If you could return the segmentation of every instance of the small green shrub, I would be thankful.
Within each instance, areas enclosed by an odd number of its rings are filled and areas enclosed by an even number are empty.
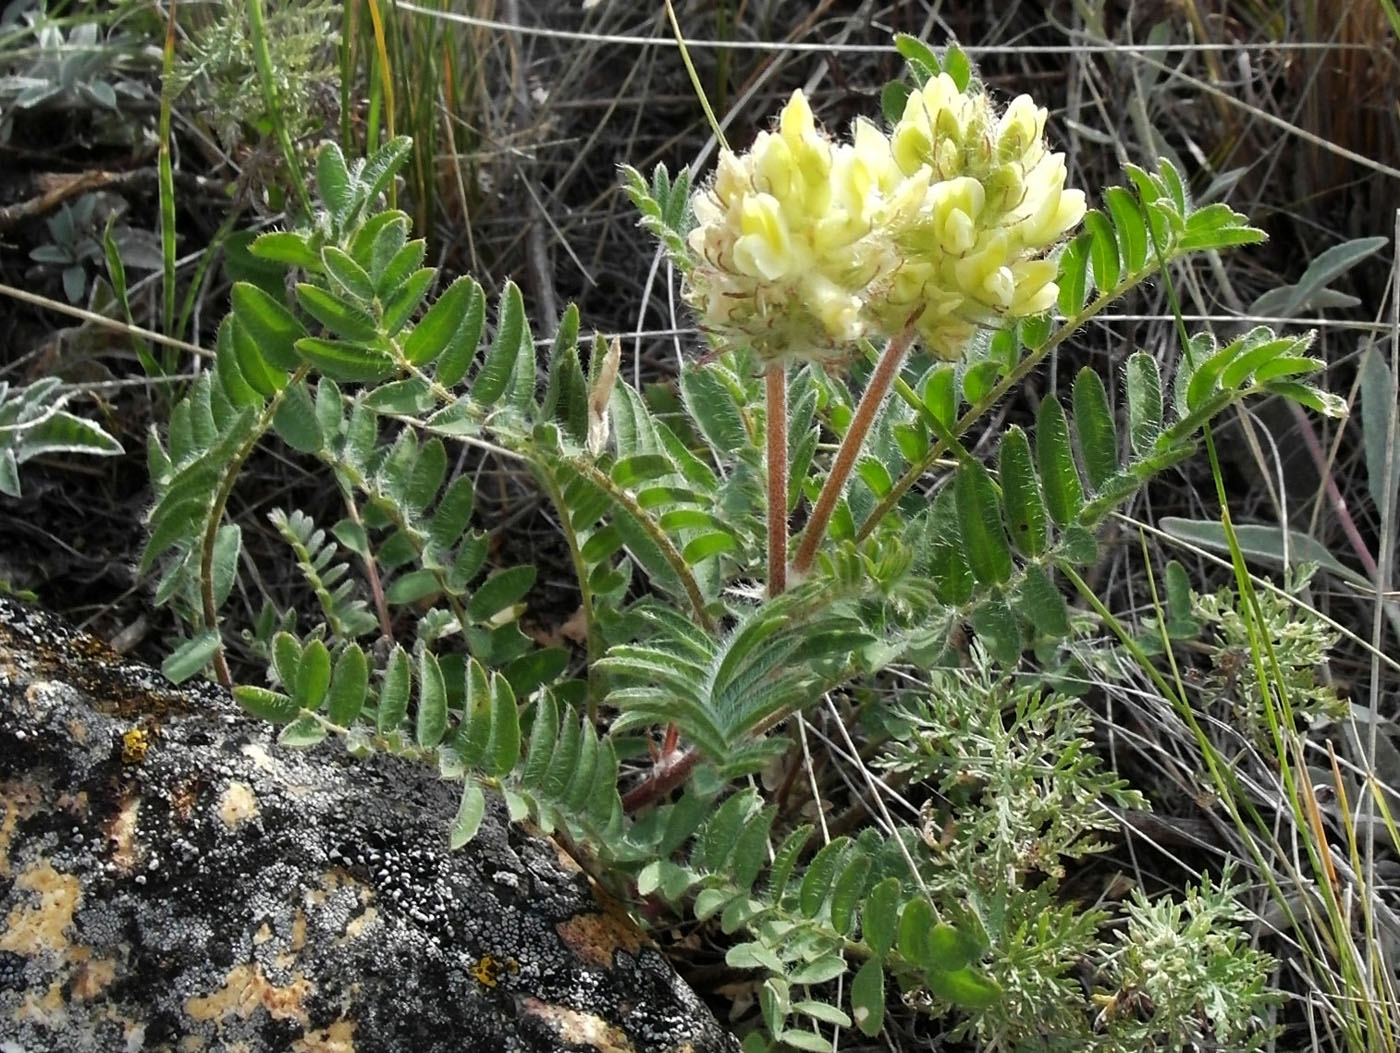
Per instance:
[[[1167,368],[1140,350],[1109,380],[1081,370],[1067,404],[1045,396],[1033,425],[1000,427],[987,464],[963,442],[1003,396],[1110,303],[1185,257],[1258,241],[1263,235],[1224,204],[1196,208],[1172,165],[1129,171],[1062,246],[1084,208],[1039,140],[1045,115],[1018,101],[1003,121],[986,103],[965,59],[900,38],[915,81],[886,91],[895,137],[865,125],[849,147],[824,139],[796,99],[759,154],[724,158],[716,185],[695,195],[686,175],[626,173],[643,220],[681,266],[702,319],[725,350],[679,376],[680,407],[663,418],[622,376],[616,342],[581,339],[572,307],[548,347],[543,380],[520,289],[508,283],[494,308],[469,276],[442,285],[403,213],[379,203],[410,150],[400,138],[353,165],[331,144],[317,154],[317,212],[252,242],[250,253],[283,269],[263,284],[235,283],[213,362],[149,444],[156,497],[143,564],[190,631],[167,671],[188,676],[209,664],[228,683],[226,603],[237,578],[243,530],[226,510],[253,449],[273,441],[319,463],[345,514],[322,525],[295,509],[272,513],[317,611],[308,625],[270,609],[249,633],[269,672],[234,695],[297,747],[340,735],[353,751],[390,750],[419,757],[464,785],[452,843],[472,837],[489,793],[574,842],[604,885],[694,914],[730,938],[728,965],[764,976],[750,1049],[830,1049],[835,1026],[879,1035],[892,999],[951,1021],[954,1031],[1005,1049],[1237,1048],[1268,1035],[1264,955],[1244,950],[1224,893],[1208,884],[1185,904],[1080,905],[1061,894],[1068,866],[1105,847],[1121,810],[1145,803],[1092,754],[1086,711],[1024,658],[1052,654],[1096,631],[1061,588],[1100,557],[1098,531],[1112,512],[1162,471],[1193,455],[1207,422],[1253,396],[1274,395],[1332,414],[1340,403],[1302,379],[1319,368],[1304,338],[1255,329],[1221,346],[1198,333]],[[463,446],[522,466],[551,504],[576,575],[586,635],[586,676],[572,680],[568,653],[534,643],[518,626],[534,567],[488,568],[470,475],[450,470]],[[760,788],[836,691],[851,707],[829,726],[870,750],[874,765],[853,764],[851,833]],[[901,203],[833,233],[835,173]],[[786,559],[790,511],[810,509],[794,560]],[[623,787],[618,773],[651,751],[651,768]],[[1022,215],[1016,180],[1049,203]],[[964,175],[909,161],[925,149]],[[919,134],[919,98],[941,107]]]

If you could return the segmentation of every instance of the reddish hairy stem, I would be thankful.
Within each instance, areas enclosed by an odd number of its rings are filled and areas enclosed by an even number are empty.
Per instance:
[[[787,506],[788,476],[786,370],[780,362],[772,362],[767,366],[765,374],[766,408],[768,586],[768,596],[780,595],[786,588],[788,533]]]
[[[772,362],[765,369],[767,486],[768,591],[769,598],[782,594],[786,587],[788,537],[787,506],[788,479],[786,370],[780,363]],[[644,780],[622,797],[624,811],[631,813],[659,799],[684,782],[701,758],[694,746],[677,755],[671,750],[663,750],[662,757]],[[668,744],[674,729],[673,724],[668,730]]]
[[[793,564],[794,570],[801,574],[808,571],[823,540],[832,514],[883,402],[900,370],[906,353],[915,336],[912,321],[905,331],[889,343],[879,360],[863,394],[803,533]]]
[[[659,799],[683,783],[701,759],[699,751],[692,746],[679,755],[673,754],[674,760],[654,765],[644,780],[621,797],[624,812],[630,814]]]

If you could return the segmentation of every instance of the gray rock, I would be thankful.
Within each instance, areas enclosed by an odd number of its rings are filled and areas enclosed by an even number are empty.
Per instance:
[[[372,1051],[567,1051],[731,1053],[739,1049],[654,947],[553,842],[510,825],[497,802],[471,845],[453,854],[445,844],[458,790],[417,765],[384,755],[357,762],[334,742],[303,753],[278,748],[269,727],[242,715],[225,693],[205,684],[178,688],[47,615],[0,598],[0,1052],[147,1050]]]

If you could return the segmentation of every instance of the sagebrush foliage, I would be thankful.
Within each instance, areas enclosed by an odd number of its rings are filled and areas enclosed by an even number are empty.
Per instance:
[[[451,841],[473,836],[490,792],[586,849],[594,874],[618,891],[687,907],[735,937],[728,964],[764,972],[761,1030],[746,1047],[831,1048],[822,1026],[881,1032],[887,996],[958,1018],[961,1031],[1016,1048],[1118,1048],[1139,1030],[1127,1015],[1095,1014],[1072,971],[1087,960],[1106,990],[1140,984],[1100,937],[1110,914],[1057,901],[1065,863],[1097,850],[1116,825],[1105,804],[1134,808],[1142,801],[1090,756],[1085,713],[1041,679],[1013,680],[1026,649],[1067,643],[1080,634],[1058,572],[1095,562],[1103,520],[1159,472],[1191,455],[1203,425],[1249,396],[1275,394],[1332,413],[1339,402],[1300,379],[1319,368],[1302,339],[1256,330],[1222,347],[1195,336],[1169,377],[1142,351],[1124,362],[1121,429],[1104,380],[1088,369],[1076,376],[1068,406],[1045,397],[1033,429],[1005,428],[987,465],[959,441],[1019,380],[1116,297],[1187,255],[1257,241],[1262,235],[1223,204],[1196,209],[1172,166],[1129,172],[1059,256],[1059,321],[1025,318],[975,343],[962,364],[913,359],[870,437],[811,574],[781,595],[760,603],[753,585],[765,571],[763,414],[755,358],[743,350],[681,372],[679,404],[663,415],[620,375],[617,344],[579,340],[579,314],[570,306],[541,363],[519,289],[508,282],[494,308],[469,276],[443,287],[403,213],[378,204],[410,148],[399,138],[353,166],[330,144],[316,158],[317,215],[252,242],[251,253],[284,269],[275,282],[235,284],[212,368],[195,383],[149,451],[156,492],[143,568],[162,568],[156,595],[186,618],[192,635],[166,668],[189,675],[211,661],[226,680],[224,606],[236,580],[242,530],[226,515],[229,496],[252,449],[274,439],[321,463],[346,508],[343,520],[319,526],[298,510],[272,513],[321,615],[309,628],[269,614],[254,640],[269,660],[269,682],[234,689],[244,707],[284,725],[283,742],[304,746],[336,733],[354,750],[388,749],[419,756],[465,786]],[[449,470],[460,443],[524,464],[554,507],[576,574],[586,628],[586,680],[567,679],[568,652],[534,644],[517,625],[534,567],[488,570],[470,476]],[[920,792],[923,808],[826,839],[758,789],[756,777],[790,748],[781,728],[844,686],[857,701],[853,729],[883,742],[877,764]],[[848,427],[856,391],[810,364],[789,375],[789,509],[815,496],[828,469],[820,442]],[[672,253],[685,246],[689,181],[659,169],[650,181],[629,170],[628,188],[648,224]],[[681,791],[629,816],[619,794],[620,760],[654,751],[657,775],[679,762],[677,740],[700,759]],[[1160,996],[1172,1032],[1228,1040],[1220,1017],[1184,995]],[[1262,958],[1213,989],[1250,1019],[1262,988]],[[895,668],[917,680],[894,708],[880,672]],[[972,671],[956,672],[956,639],[966,625],[976,634]]]

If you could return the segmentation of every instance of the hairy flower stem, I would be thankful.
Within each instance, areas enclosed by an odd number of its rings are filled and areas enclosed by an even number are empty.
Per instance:
[[[823,540],[832,514],[886,396],[899,372],[907,352],[915,337],[914,318],[909,321],[902,333],[888,344],[869,380],[803,533],[793,565],[795,571],[803,575],[808,571]]]
[[[781,594],[786,588],[788,533],[787,506],[788,479],[786,370],[779,361],[768,363],[765,374],[766,414],[768,576],[768,594],[770,598]]]

